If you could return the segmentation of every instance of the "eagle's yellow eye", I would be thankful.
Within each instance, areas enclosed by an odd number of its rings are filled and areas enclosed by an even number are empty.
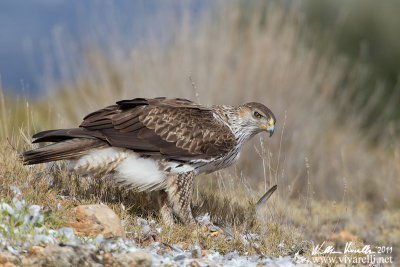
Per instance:
[[[259,119],[261,119],[262,115],[256,111],[255,110],[254,115],[255,117]]]

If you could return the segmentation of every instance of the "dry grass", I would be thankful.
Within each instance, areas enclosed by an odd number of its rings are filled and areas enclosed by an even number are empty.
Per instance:
[[[169,242],[198,242],[205,248],[213,247],[222,252],[235,248],[252,253],[256,250],[251,244],[246,246],[239,239],[240,234],[253,231],[262,234],[261,251],[267,254],[280,255],[288,253],[276,246],[283,240],[289,245],[309,247],[303,240],[324,241],[334,233],[347,229],[363,242],[374,245],[397,245],[400,239],[396,226],[399,222],[400,154],[398,143],[387,132],[382,142],[371,145],[368,140],[368,132],[360,132],[358,127],[363,115],[348,109],[343,114],[338,107],[351,104],[344,94],[331,101],[340,86],[343,92],[351,91],[351,87],[362,74],[362,69],[354,69],[354,82],[343,83],[342,60],[331,58],[327,47],[326,57],[317,56],[312,45],[305,45],[299,37],[304,32],[302,17],[273,5],[266,9],[249,5],[245,13],[237,3],[225,3],[195,18],[184,12],[180,19],[165,22],[174,32],[168,42],[161,42],[156,38],[116,54],[103,54],[102,50],[90,47],[74,79],[66,81],[56,91],[53,86],[43,101],[21,101],[14,107],[12,98],[2,97],[0,124],[7,126],[0,131],[2,138],[9,137],[10,143],[20,151],[29,148],[29,137],[34,131],[57,127],[75,126],[86,113],[124,98],[165,96],[172,97],[184,97],[208,104],[236,104],[257,100],[269,106],[278,118],[276,134],[270,139],[264,136],[257,137],[244,148],[241,161],[234,167],[199,179],[195,192],[194,209],[197,215],[209,210],[214,221],[233,227],[235,235],[233,243],[227,243],[222,240],[193,235],[185,227],[177,226],[173,233],[166,231],[161,237]],[[71,196],[66,205],[102,201],[110,205],[129,222],[127,228],[135,228],[133,215],[158,216],[148,207],[145,195],[132,194],[110,187],[107,182],[99,183],[68,175],[58,168],[48,170],[42,166],[30,169],[25,168],[18,162],[16,152],[5,141],[1,141],[2,156],[0,173],[2,196],[7,197],[10,184],[23,186],[26,181],[33,185],[23,189],[30,201],[52,207],[58,194]],[[262,215],[256,216],[252,206],[272,184],[278,184],[278,190],[268,203]],[[110,40],[109,51],[122,49]],[[77,67],[60,62],[65,69]],[[125,211],[120,208],[120,200],[128,207]],[[51,185],[47,182],[49,176],[56,182]],[[339,247],[342,241],[334,240]]]

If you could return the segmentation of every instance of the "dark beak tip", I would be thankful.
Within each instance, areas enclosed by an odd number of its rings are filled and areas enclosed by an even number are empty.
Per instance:
[[[269,131],[269,137],[271,137],[273,135],[274,131]]]

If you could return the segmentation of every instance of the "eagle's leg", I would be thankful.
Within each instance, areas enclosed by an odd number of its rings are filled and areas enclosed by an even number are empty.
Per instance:
[[[164,223],[168,225],[172,225],[174,221],[173,212],[170,202],[168,198],[168,194],[166,191],[162,190],[157,192],[158,194],[158,206],[159,204],[161,218]]]
[[[168,178],[168,183],[167,190],[169,202],[172,208],[173,212],[179,219],[182,223],[187,224],[195,223],[191,210],[191,203],[193,190],[193,186],[194,172],[187,172],[182,174],[170,175]]]

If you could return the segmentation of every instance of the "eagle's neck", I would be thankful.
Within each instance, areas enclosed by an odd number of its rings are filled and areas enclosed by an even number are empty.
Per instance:
[[[226,105],[222,105],[215,109],[215,117],[220,120],[229,127],[232,132],[235,136],[236,140],[236,149],[241,149],[244,143],[250,139],[259,132],[258,129],[253,129],[251,126],[249,127],[247,120],[243,120],[241,113],[240,107],[230,106]]]

